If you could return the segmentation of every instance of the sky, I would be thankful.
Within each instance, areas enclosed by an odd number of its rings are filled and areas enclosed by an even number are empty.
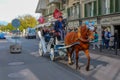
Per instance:
[[[7,22],[11,22],[13,19],[18,17],[19,16],[25,15],[28,14],[32,15],[37,18],[41,15],[38,13],[36,15],[35,11],[37,7],[38,1],[39,0],[0,0],[0,22],[4,22],[2,23]]]

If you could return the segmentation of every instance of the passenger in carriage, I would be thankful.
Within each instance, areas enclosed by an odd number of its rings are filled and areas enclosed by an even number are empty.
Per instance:
[[[59,16],[58,20],[56,21],[54,27],[55,33],[57,33],[57,39],[60,40],[64,40],[65,34],[65,26],[66,26],[62,16]]]

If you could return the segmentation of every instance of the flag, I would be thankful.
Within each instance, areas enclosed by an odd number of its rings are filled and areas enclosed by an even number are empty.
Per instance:
[[[57,19],[58,19],[59,16],[62,16],[62,12],[60,10],[56,9],[55,8],[53,15],[54,18]]]
[[[39,23],[42,24],[46,21],[45,20],[44,17],[40,17],[38,20]]]

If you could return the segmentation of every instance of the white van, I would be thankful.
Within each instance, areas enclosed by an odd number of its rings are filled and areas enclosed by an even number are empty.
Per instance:
[[[27,39],[34,38],[36,39],[36,30],[33,28],[27,28],[26,31],[25,36]]]

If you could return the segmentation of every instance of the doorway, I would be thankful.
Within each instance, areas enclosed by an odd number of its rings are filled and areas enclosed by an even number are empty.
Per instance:
[[[120,39],[120,25],[114,26],[115,28],[114,29],[116,30],[113,30],[118,32],[118,36]]]
[[[117,32],[118,34],[118,40],[120,40],[120,29],[120,25],[115,25],[114,28],[114,32]],[[118,47],[120,50],[120,41],[118,43]]]

